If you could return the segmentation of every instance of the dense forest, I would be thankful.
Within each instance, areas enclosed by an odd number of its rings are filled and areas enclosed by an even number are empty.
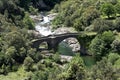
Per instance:
[[[0,0],[0,80],[120,80],[120,0]],[[64,60],[62,60],[60,56],[61,55],[59,52],[55,52],[51,53],[53,55],[47,56],[42,52],[38,51],[34,48],[32,48],[31,43],[32,45],[31,40],[33,40],[35,36],[34,37],[33,33],[29,33],[30,30],[35,30],[35,22],[30,17],[30,15],[36,15],[43,11],[51,13],[58,13],[58,14],[52,22],[52,26],[54,30],[60,27],[66,27],[71,28],[69,27],[75,28],[76,31],[81,32],[94,32],[97,34],[91,39],[90,37],[90,39],[85,37],[87,52],[89,52],[86,54],[92,56],[95,60],[95,64],[90,65],[92,66],[86,66],[85,62],[79,52],[73,56],[73,57],[70,61]]]

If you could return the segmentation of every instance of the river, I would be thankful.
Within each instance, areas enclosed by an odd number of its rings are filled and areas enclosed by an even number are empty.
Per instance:
[[[43,17],[43,20],[35,23],[35,27],[36,31],[37,31],[43,36],[47,36],[55,33],[54,32],[53,30],[52,32],[51,23],[51,19],[47,16],[45,15],[41,16]],[[71,47],[69,47],[69,46],[66,42],[62,41],[59,45],[58,47],[58,51],[56,51],[62,55],[73,56],[76,54],[72,51]],[[95,64],[95,61],[93,57],[89,56],[82,56],[82,57],[84,61],[86,66],[90,67],[91,65]]]

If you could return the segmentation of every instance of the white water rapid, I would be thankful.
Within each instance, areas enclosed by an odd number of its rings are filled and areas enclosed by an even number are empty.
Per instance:
[[[36,31],[39,31],[40,34],[44,36],[47,36],[52,34],[52,32],[50,26],[50,22],[49,17],[45,16],[43,16],[43,21],[41,23],[41,21],[35,24],[37,25],[35,27]]]

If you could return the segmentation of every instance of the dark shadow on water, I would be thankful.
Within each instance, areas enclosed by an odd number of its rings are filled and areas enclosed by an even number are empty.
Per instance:
[[[74,56],[75,55],[72,50],[67,43],[63,42],[61,42],[58,47],[58,52],[62,55]]]

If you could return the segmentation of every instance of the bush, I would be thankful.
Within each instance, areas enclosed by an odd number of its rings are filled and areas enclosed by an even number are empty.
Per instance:
[[[111,44],[113,51],[114,52],[119,53],[120,55],[120,40],[116,39],[111,43],[113,44]]]
[[[101,10],[102,14],[108,16],[109,19],[111,16],[116,14],[116,12],[114,6],[110,3],[105,3],[101,6]]]
[[[32,70],[32,67],[34,62],[32,58],[28,56],[29,57],[26,57],[23,64],[25,68],[26,71],[28,71]]]
[[[108,61],[110,62],[114,65],[116,61],[120,58],[120,55],[116,53],[110,53],[108,56]]]
[[[114,30],[114,23],[111,21],[98,18],[99,19],[94,20],[94,21],[91,26],[93,29],[93,31],[100,33],[101,33],[105,31],[112,30]]]
[[[111,53],[112,49],[111,45],[115,38],[115,37],[112,31],[105,31],[105,32],[101,34],[96,36],[92,41],[89,47],[89,49],[93,56],[95,56],[96,60],[101,60],[102,57],[108,55],[110,51]]]
[[[52,58],[54,62],[55,61],[56,63],[60,63],[61,58],[59,54],[60,53],[55,53],[57,54],[54,54]]]

